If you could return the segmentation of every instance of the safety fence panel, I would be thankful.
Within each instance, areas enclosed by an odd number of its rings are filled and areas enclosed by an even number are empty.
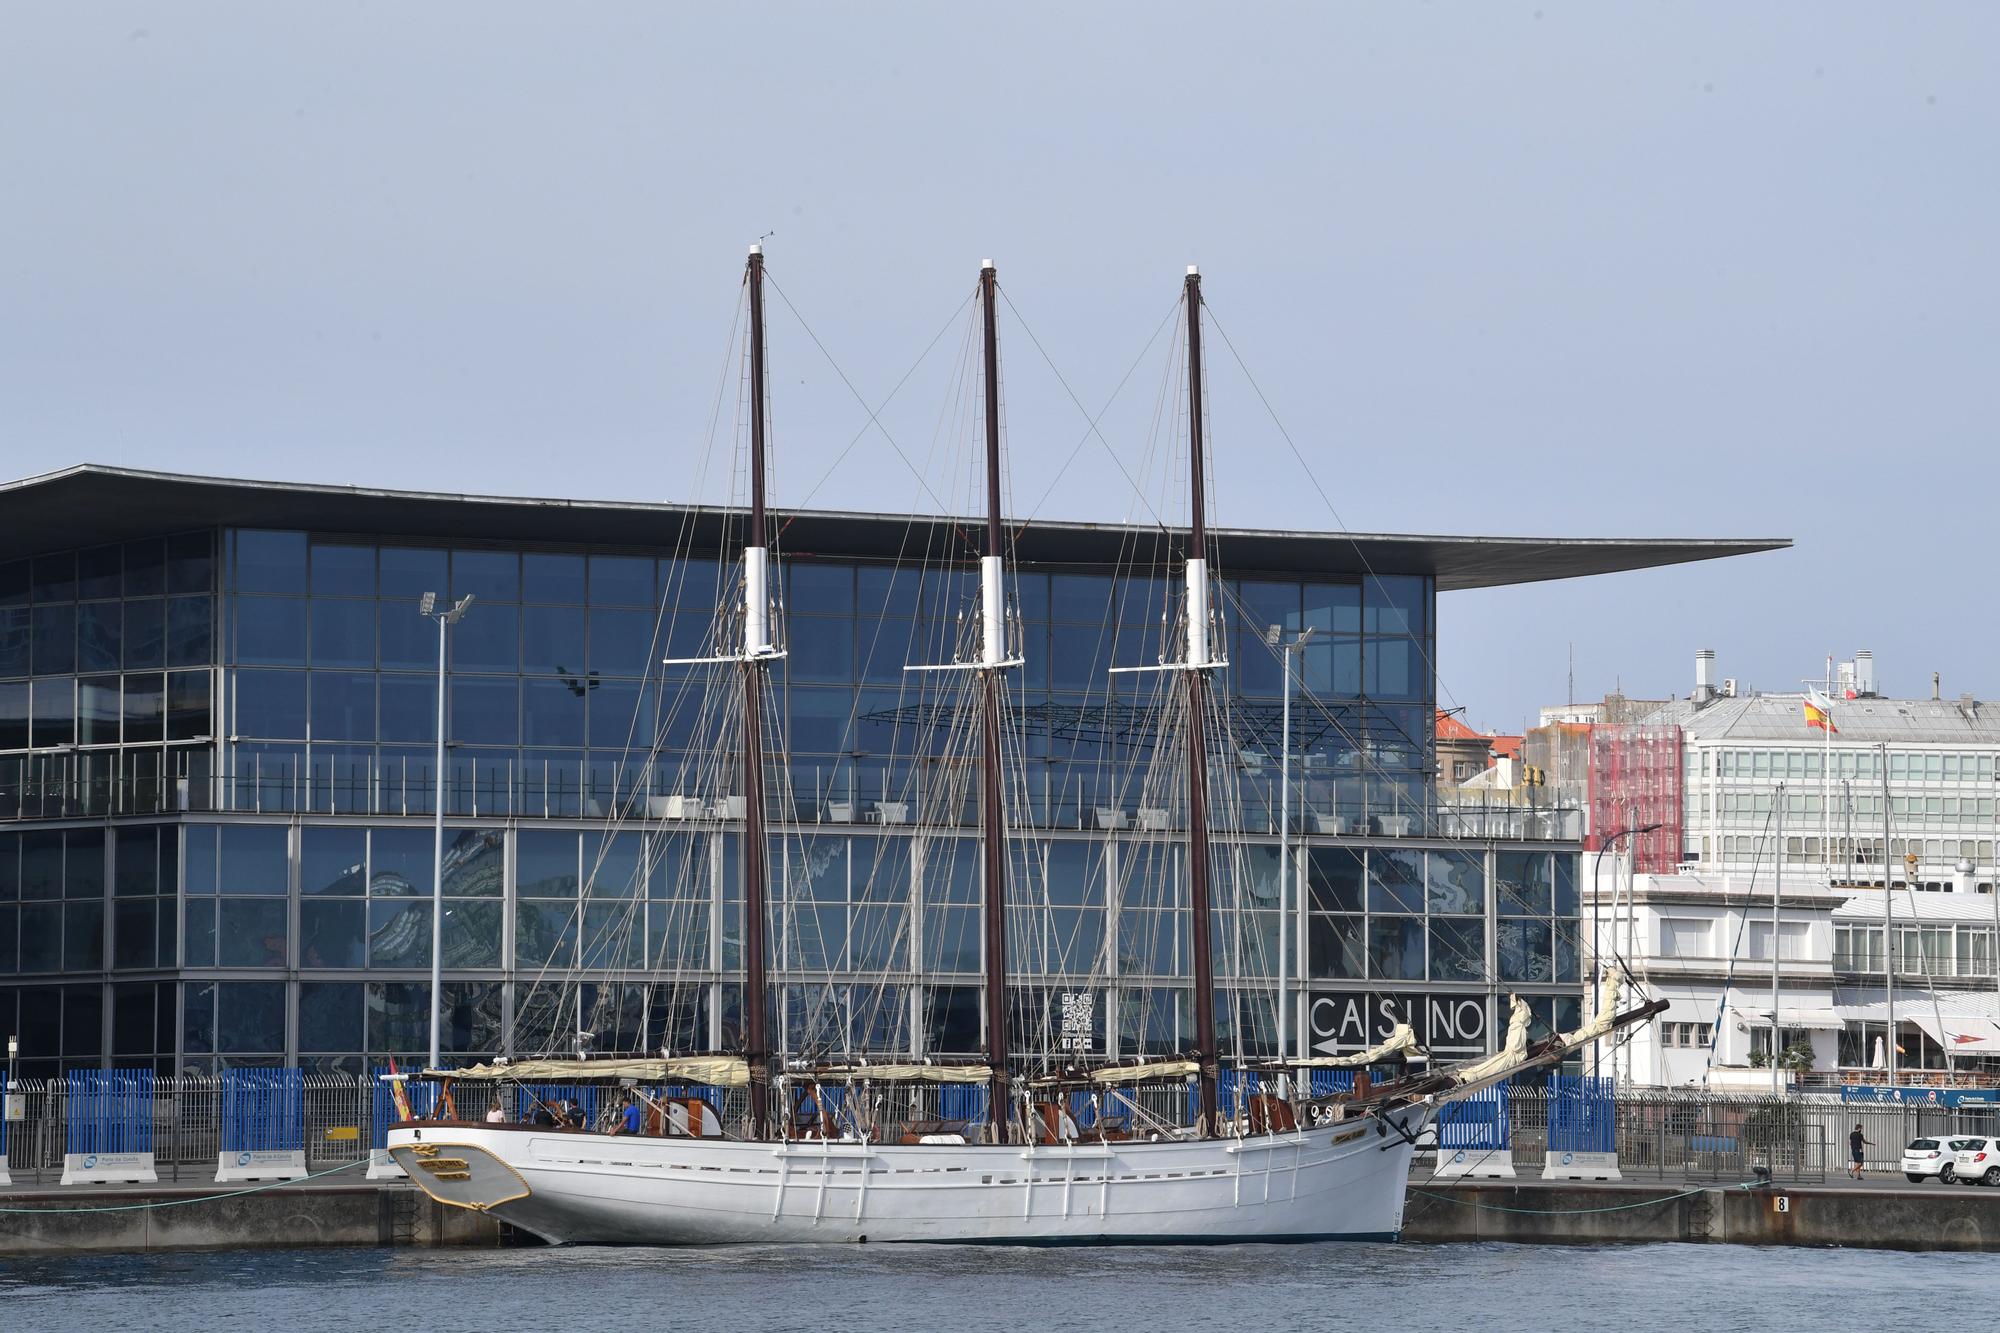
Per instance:
[[[296,1068],[230,1068],[223,1073],[221,1152],[300,1152],[304,1151],[303,1076]]]
[[[66,1077],[67,1109],[67,1151],[72,1154],[100,1154],[153,1153],[155,1073],[150,1069],[115,1069],[107,1070],[71,1070]]]
[[[1441,1154],[1463,1149],[1490,1152],[1504,1151],[1510,1148],[1511,1102],[1507,1086],[1502,1084],[1445,1104],[1439,1111],[1437,1130],[1438,1146]]]
[[[1555,1075],[1550,1078],[1546,1091],[1547,1125],[1546,1147],[1548,1151],[1606,1153],[1615,1151],[1616,1139],[1615,1103],[1611,1080]]]

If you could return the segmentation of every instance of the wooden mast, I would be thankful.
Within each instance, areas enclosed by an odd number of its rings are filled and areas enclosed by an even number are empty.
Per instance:
[[[766,369],[761,245],[751,245],[746,276],[749,292],[751,357],[750,509],[744,551],[745,622],[742,666],[743,728],[742,775],[745,821],[743,857],[744,939],[746,966],[743,1032],[753,1136],[761,1140],[769,1135],[770,1052],[768,1035],[765,926],[768,860],[761,707],[771,647],[770,639],[765,500]]]
[[[1191,522],[1186,568],[1187,607],[1186,656],[1183,672],[1187,703],[1188,855],[1194,978],[1194,1030],[1202,1123],[1207,1133],[1217,1133],[1217,1084],[1219,1060],[1215,1026],[1211,925],[1206,719],[1209,666],[1208,582],[1205,556],[1203,390],[1200,332],[1201,295],[1198,269],[1189,266],[1184,289],[1188,367]]]
[[[1001,713],[1005,651],[998,372],[995,301],[997,272],[991,261],[984,261],[980,275],[983,346],[986,469],[988,506],[985,550],[981,562],[982,639],[980,680],[983,730],[981,794],[984,871],[984,927],[986,1052],[991,1072],[988,1105],[989,1134],[993,1142],[1006,1143],[1010,1107],[1006,933],[1006,839],[1002,795]]]

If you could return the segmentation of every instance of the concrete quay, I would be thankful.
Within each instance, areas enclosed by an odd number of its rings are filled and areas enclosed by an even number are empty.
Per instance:
[[[1402,1238],[1413,1243],[1485,1242],[1576,1245],[1678,1242],[2000,1252],[2000,1191],[1979,1187],[1872,1183],[1755,1188],[1714,1182],[1575,1183],[1440,1181],[1413,1176]],[[293,1184],[251,1192],[194,1185],[0,1191],[0,1210],[0,1227],[0,1258],[63,1253],[225,1250],[309,1247],[441,1247],[536,1243],[491,1218],[438,1204],[409,1185],[356,1182]]]
[[[1404,1240],[1423,1243],[1482,1242],[1577,1244],[1681,1242],[1945,1251],[2000,1252],[2000,1191],[1981,1187],[1926,1185],[1777,1185],[1757,1188],[1701,1182],[1585,1184],[1413,1180],[1405,1214]]]

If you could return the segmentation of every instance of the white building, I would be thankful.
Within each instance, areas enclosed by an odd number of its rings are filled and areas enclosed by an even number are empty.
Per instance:
[[[1882,885],[1888,878],[1895,942],[1897,1066],[1902,1079],[1992,1081],[2000,1072],[2000,979],[1996,979],[1996,772],[2000,772],[2000,707],[1971,698],[1899,700],[1878,695],[1868,653],[1842,665],[1831,683],[1833,733],[1807,725],[1805,692],[1755,693],[1715,679],[1713,653],[1702,653],[1692,697],[1663,704],[1637,721],[1645,728],[1673,730],[1682,749],[1677,808],[1682,862],[1632,877],[1620,828],[1591,829],[1598,846],[1610,845],[1600,872],[1585,858],[1586,949],[1610,965],[1623,965],[1671,1009],[1624,1048],[1613,1072],[1640,1084],[1757,1086],[1770,1075],[1773,893],[1781,887],[1777,927],[1779,1045],[1807,1083],[1880,1082],[1889,1064]],[[1625,806],[1604,798],[1608,775],[1592,771],[1593,808],[1602,823]]]

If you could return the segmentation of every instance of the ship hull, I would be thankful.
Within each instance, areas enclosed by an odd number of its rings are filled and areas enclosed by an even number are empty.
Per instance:
[[[1394,1239],[1400,1234],[1412,1145],[1397,1126],[1414,1135],[1427,1113],[1412,1106],[1389,1114],[1388,1125],[1367,1119],[1291,1133],[1183,1142],[1126,1142],[1053,1145],[898,1145],[851,1142],[748,1143],[715,1139],[629,1137],[512,1126],[441,1123],[398,1126],[388,1136],[389,1151],[412,1179],[440,1202],[485,1212],[553,1243],[661,1245],[899,1242],[998,1244],[1175,1244]]]

